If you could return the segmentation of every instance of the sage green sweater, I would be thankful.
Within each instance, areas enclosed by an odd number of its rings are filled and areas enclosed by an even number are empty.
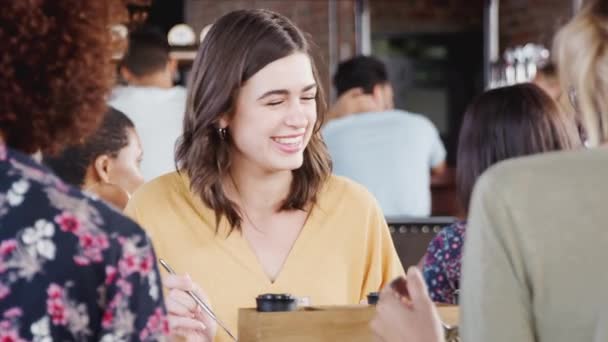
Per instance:
[[[507,161],[492,168],[481,177],[474,191],[464,250],[461,303],[461,331],[464,342],[538,341],[551,342],[608,341],[608,251],[608,149],[553,153]]]

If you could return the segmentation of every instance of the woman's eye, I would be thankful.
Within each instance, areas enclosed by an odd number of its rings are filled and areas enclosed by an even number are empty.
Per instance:
[[[279,105],[283,103],[283,101],[275,101],[267,103],[268,106],[275,106]]]
[[[315,100],[315,96],[310,96],[306,97],[302,97],[301,100],[308,101]]]

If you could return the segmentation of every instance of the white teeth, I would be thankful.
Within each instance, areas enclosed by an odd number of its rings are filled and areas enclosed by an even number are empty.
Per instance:
[[[300,135],[299,137],[281,138],[274,138],[272,139],[278,143],[286,145],[299,145],[302,141],[303,139]]]

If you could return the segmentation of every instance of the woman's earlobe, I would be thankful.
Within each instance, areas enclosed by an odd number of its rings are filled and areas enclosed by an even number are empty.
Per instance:
[[[228,127],[229,123],[228,114],[223,114],[219,119],[218,123],[217,121],[218,128],[224,128],[224,129]]]

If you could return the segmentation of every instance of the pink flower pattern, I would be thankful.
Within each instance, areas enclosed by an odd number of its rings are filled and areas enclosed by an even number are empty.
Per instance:
[[[6,148],[0,144],[0,224],[3,228],[0,232],[0,342],[100,339],[106,341],[164,341],[168,335],[168,326],[153,249],[144,232],[136,225],[99,201],[91,198],[66,185],[30,158]],[[41,303],[31,303],[37,298],[41,298]]]
[[[77,234],[81,226],[81,224],[77,217],[69,212],[64,212],[59,215],[55,217],[55,221],[59,226],[62,231]]]
[[[49,287],[47,291],[48,298],[46,303],[47,307],[47,311],[52,320],[53,324],[58,325],[67,325],[67,311],[65,303],[65,294],[63,288],[56,284],[52,283]]]
[[[436,235],[429,245],[423,263],[423,273],[429,292],[431,299],[436,302],[455,304],[458,303],[459,283],[461,272],[461,263],[462,251],[467,223],[463,221],[459,221],[446,227]]]
[[[6,310],[5,310],[0,319],[0,342],[25,342],[26,340],[22,338],[19,334],[19,322],[20,318],[23,314],[22,310],[17,307],[12,307]]]
[[[169,326],[168,321],[164,318],[164,314],[161,310],[157,309],[152,316],[150,316],[146,324],[146,326],[140,333],[140,340],[156,340],[161,337],[169,334]]]

